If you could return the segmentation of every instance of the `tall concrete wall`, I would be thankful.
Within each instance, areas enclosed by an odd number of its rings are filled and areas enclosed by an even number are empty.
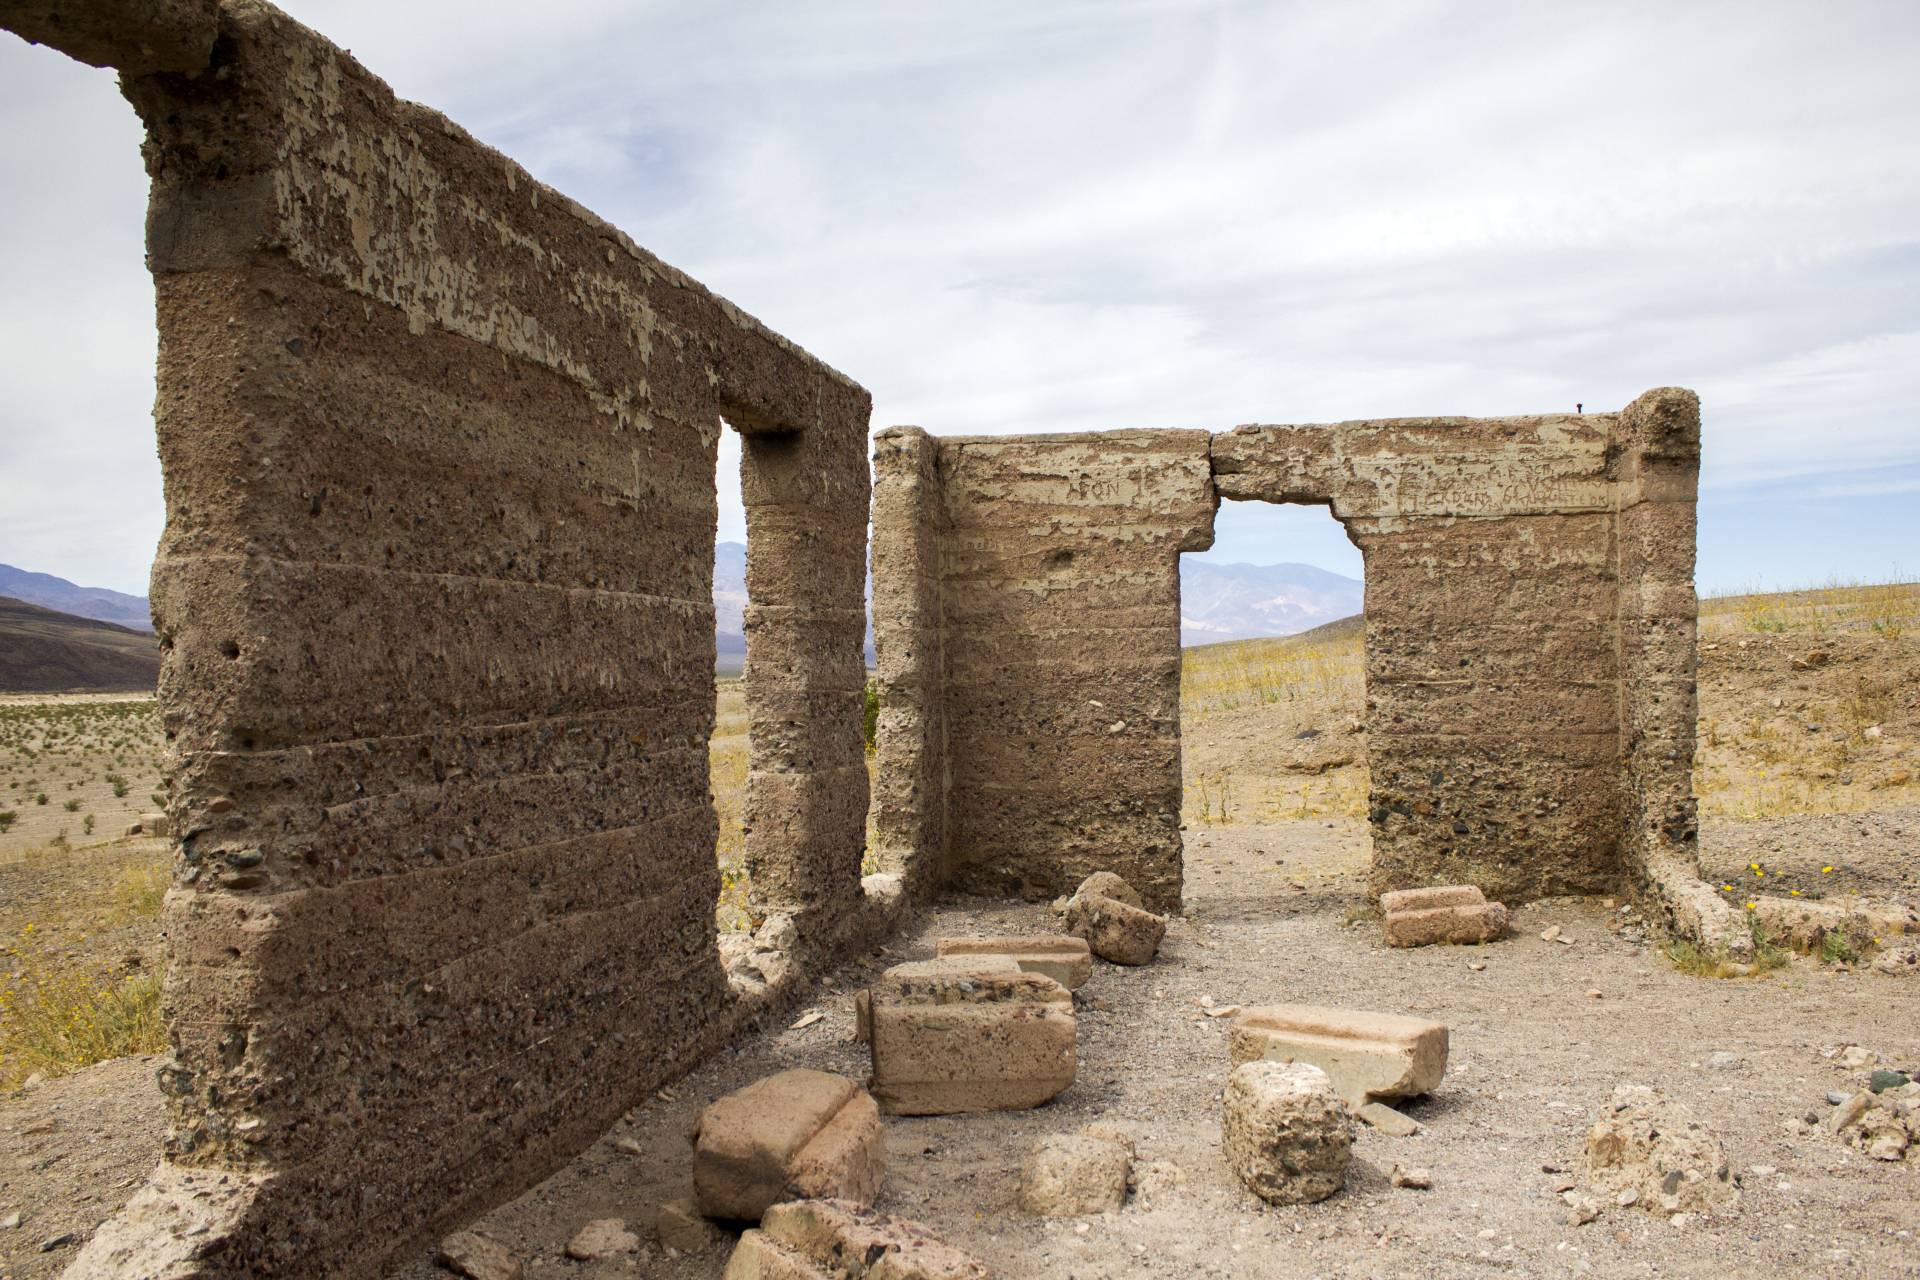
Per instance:
[[[905,890],[913,900],[924,900],[952,877],[947,827],[950,774],[946,712],[947,693],[943,614],[945,545],[949,530],[938,467],[938,446],[927,433],[911,426],[881,431],[874,443],[873,525],[887,534],[874,537],[872,548],[873,616],[880,707],[876,729],[885,764],[874,777],[875,853],[884,871],[903,876]]]
[[[919,566],[929,537],[941,538],[940,589],[915,615],[920,647],[927,650],[936,606],[946,666],[943,697],[921,675],[899,739],[882,742],[880,823],[885,824],[927,708],[945,717],[950,780],[943,823],[918,814],[923,851],[963,887],[1040,897],[1102,867],[1144,882],[1162,907],[1178,903],[1178,552],[1207,545],[1213,496],[1328,505],[1364,552],[1373,889],[1470,881],[1507,900],[1651,884],[1670,905],[1692,893],[1693,488],[1698,466],[1698,403],[1689,391],[1653,391],[1622,413],[1485,420],[1426,419],[1242,428],[1207,438],[1191,432],[918,440],[911,469]],[[889,551],[903,536],[890,514],[909,477],[905,451],[882,450],[876,461],[875,566],[907,562]],[[1713,933],[1727,922],[1709,896],[1692,904],[1690,931]]]
[[[1177,907],[1181,882],[1179,712],[1179,554],[1211,545],[1214,503],[1206,432],[1122,431],[1069,436],[949,437],[883,435],[876,456],[876,629],[883,665],[879,827],[888,832],[910,827],[951,886],[974,892],[1046,898],[1067,891],[1095,869],[1118,870],[1160,909]],[[887,569],[938,564],[938,591],[922,596],[908,621],[877,606],[905,589]],[[901,810],[901,803],[938,804],[927,726],[943,724],[945,818]],[[885,663],[896,644],[923,656],[909,689]],[[944,685],[931,687],[925,662],[938,646]]]
[[[857,925],[865,780],[859,736],[868,395],[433,113],[401,101],[343,52],[270,7],[247,0],[196,7],[219,31],[197,73],[150,73],[152,50],[182,43],[144,26],[197,6],[118,2],[75,25],[82,4],[54,5],[85,55],[124,66],[123,89],[146,123],[160,356],[156,413],[169,516],[153,579],[179,858],[167,909],[170,1132],[165,1166],[74,1265],[76,1275],[371,1275],[390,1250],[530,1183],[730,1032],[741,1013],[717,958],[715,828],[706,767],[713,703],[714,466],[721,415],[743,432],[750,543],[753,866],[762,907],[794,915],[805,946],[825,955]]]

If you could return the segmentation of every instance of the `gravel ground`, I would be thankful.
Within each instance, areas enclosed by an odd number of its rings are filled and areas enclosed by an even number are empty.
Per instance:
[[[925,1222],[1008,1277],[1611,1275],[1920,1276],[1920,1163],[1873,1163],[1796,1120],[1861,1080],[1821,1056],[1826,1046],[1860,1042],[1902,1067],[1920,1062],[1920,984],[1868,973],[1836,973],[1804,960],[1760,979],[1720,981],[1678,975],[1656,952],[1611,932],[1603,902],[1557,902],[1521,908],[1511,938],[1483,948],[1388,951],[1372,922],[1344,923],[1360,904],[1364,834],[1352,825],[1309,824],[1215,829],[1194,835],[1188,916],[1173,923],[1160,961],[1140,971],[1101,965],[1079,994],[1080,1076],[1054,1104],[1026,1113],[888,1120],[890,1166],[881,1207]],[[1447,1022],[1454,1040],[1444,1087],[1409,1110],[1425,1127],[1410,1139],[1362,1131],[1346,1191],[1319,1206],[1265,1208],[1233,1184],[1220,1158],[1218,1099],[1226,1071],[1225,1021],[1201,1014],[1202,996],[1224,1003],[1307,1002],[1413,1013]],[[568,1168],[477,1224],[526,1258],[529,1276],[719,1277],[727,1250],[673,1260],[650,1243],[635,1258],[585,1267],[561,1257],[570,1234],[593,1217],[625,1217],[646,1235],[657,1203],[689,1192],[688,1132],[704,1104],[769,1072],[804,1065],[864,1077],[864,1052],[851,1039],[851,996],[880,963],[847,967],[808,1006],[827,1015],[811,1027],[754,1035],[637,1112]],[[1608,1208],[1595,1223],[1573,1227],[1552,1188],[1576,1165],[1592,1112],[1622,1083],[1654,1084],[1693,1109],[1724,1141],[1745,1193],[1739,1213],[1678,1228],[1638,1210]],[[1181,1171],[1119,1213],[1076,1222],[1027,1219],[1015,1204],[1018,1164],[1033,1141],[1098,1119],[1124,1121],[1137,1135],[1141,1165],[1163,1161]],[[973,900],[943,906],[884,962],[929,954],[938,935],[1052,929],[1047,909]],[[1386,1177],[1395,1163],[1430,1169],[1432,1190],[1392,1189]],[[401,1272],[412,1280],[442,1277],[423,1256]],[[1730,1071],[1706,1067],[1715,1050],[1737,1055]],[[1572,945],[1538,938],[1557,923]]]
[[[1362,912],[1366,835],[1356,823],[1315,821],[1189,832],[1189,902],[1154,966],[1132,971],[1102,964],[1078,994],[1080,1075],[1074,1087],[1038,1111],[966,1117],[890,1119],[885,1209],[924,1221],[1008,1278],[1411,1276],[1920,1276],[1920,1162],[1874,1163],[1797,1120],[1826,1110],[1825,1094],[1862,1083],[1821,1054],[1843,1042],[1867,1045],[1888,1065],[1920,1066],[1920,983],[1866,972],[1840,973],[1803,959],[1759,979],[1715,981],[1676,974],[1652,946],[1626,940],[1603,901],[1546,902],[1519,909],[1511,938],[1487,947],[1389,951]],[[1454,1037],[1448,1077],[1435,1096],[1407,1108],[1425,1127],[1410,1139],[1361,1130],[1346,1191],[1317,1206],[1271,1209],[1239,1190],[1221,1162],[1217,1103],[1226,1071],[1225,1020],[1203,1016],[1200,999],[1224,1003],[1304,1002],[1413,1013],[1446,1021]],[[728,1248],[672,1259],[650,1241],[634,1257],[584,1265],[563,1258],[565,1241],[590,1218],[624,1217],[648,1237],[655,1206],[690,1189],[688,1132],[706,1103],[771,1071],[805,1065],[865,1077],[864,1051],[852,1041],[851,995],[888,963],[929,954],[937,936],[1052,930],[1045,907],[963,899],[941,907],[885,956],[841,969],[805,1008],[826,1014],[809,1028],[754,1034],[638,1110],[566,1169],[475,1224],[525,1258],[528,1277],[719,1277]],[[0,1101],[0,1220],[20,1209],[22,1225],[0,1229],[0,1279],[54,1276],[73,1246],[40,1251],[47,1239],[88,1231],[128,1196],[156,1155],[162,1118],[151,1059],[123,1059]],[[1576,1166],[1591,1113],[1621,1083],[1653,1084],[1686,1104],[1723,1139],[1744,1190],[1739,1213],[1677,1227],[1635,1209],[1607,1208],[1595,1223],[1574,1227],[1553,1190]],[[1034,1221],[1016,1207],[1017,1168],[1031,1143],[1100,1118],[1131,1127],[1154,1185],[1118,1213],[1082,1220]],[[1431,1170],[1431,1191],[1392,1188],[1386,1177],[1395,1163]],[[399,1265],[407,1280],[446,1280],[423,1252]],[[1736,1056],[1733,1069],[1707,1067],[1716,1050]],[[1538,937],[1558,923],[1571,945]]]

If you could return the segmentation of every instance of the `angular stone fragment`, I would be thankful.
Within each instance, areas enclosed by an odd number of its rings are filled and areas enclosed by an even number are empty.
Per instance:
[[[1268,1006],[1243,1009],[1233,1020],[1229,1040],[1230,1058],[1235,1065],[1261,1059],[1308,1063],[1324,1070],[1347,1105],[1357,1108],[1373,1100],[1415,1097],[1433,1091],[1444,1076],[1449,1044],[1448,1031],[1443,1024],[1406,1016],[1307,1006]]]
[[[170,833],[170,818],[165,812],[151,812],[138,815],[135,824],[129,828],[129,834],[141,834],[164,837]]]
[[[1144,908],[1144,902],[1136,890],[1122,877],[1110,871],[1100,871],[1092,874],[1082,881],[1076,891],[1076,895],[1085,894],[1107,897],[1136,908]]]
[[[1441,906],[1422,910],[1406,910],[1388,914],[1384,921],[1385,939],[1389,946],[1404,948],[1441,944],[1470,945],[1494,940],[1506,933],[1508,913],[1504,904],[1483,903],[1476,905]]]
[[[949,959],[995,959],[1008,961],[1021,972],[1042,974],[1070,989],[1079,988],[1091,975],[1091,953],[1085,938],[1048,935],[1030,935],[989,938],[941,938],[936,943],[936,956]]]
[[[589,1221],[574,1235],[565,1248],[566,1257],[578,1261],[598,1261],[636,1251],[640,1243],[638,1236],[627,1229],[624,1220],[608,1218]]]
[[[1350,1158],[1353,1135],[1351,1115],[1325,1072],[1311,1065],[1262,1060],[1242,1063],[1230,1075],[1223,1099],[1223,1149],[1230,1168],[1247,1189],[1272,1204],[1299,1204],[1322,1200],[1341,1190]]]
[[[1132,1154],[1128,1144],[1090,1131],[1044,1138],[1032,1148],[1022,1166],[1019,1188],[1021,1206],[1036,1216],[1078,1216],[1118,1210],[1125,1204]]]
[[[1356,1116],[1371,1127],[1389,1136],[1398,1137],[1408,1137],[1418,1132],[1421,1125],[1405,1114],[1380,1102],[1365,1102],[1355,1109]]]
[[[1069,933],[1086,940],[1093,953],[1113,963],[1134,966],[1147,964],[1155,957],[1166,928],[1166,918],[1113,898],[1083,890],[1070,900],[1065,913],[1065,923]]]
[[[440,1244],[435,1257],[441,1266],[468,1280],[520,1280],[523,1272],[521,1263],[504,1246],[484,1235],[471,1231],[461,1231],[448,1236]]]
[[[1587,1138],[1582,1171],[1587,1182],[1609,1193],[1634,1192],[1637,1206],[1658,1213],[1729,1211],[1737,1207],[1740,1198],[1727,1157],[1718,1139],[1680,1105],[1643,1086],[1623,1086],[1615,1091],[1610,1102],[1593,1125]]]
[[[934,965],[903,965],[889,971],[855,1000],[859,1036],[869,1044],[873,1068],[869,1086],[882,1109],[891,1114],[941,1114],[1036,1107],[1071,1085],[1076,1072],[1076,1032],[1071,992],[1047,976],[1009,972],[942,971]]]
[[[684,1253],[700,1253],[717,1241],[720,1233],[698,1210],[693,1200],[684,1198],[665,1202],[659,1208],[656,1215],[656,1238],[661,1246]]]
[[[924,1225],[840,1201],[828,1199],[784,1203],[769,1208],[759,1228],[745,1232],[729,1261],[722,1280],[988,1280],[989,1272],[978,1259],[937,1239]]]
[[[850,1079],[820,1071],[795,1069],[769,1076],[716,1101],[702,1113],[696,1129],[694,1161],[695,1202],[700,1213],[716,1219],[758,1220],[769,1206],[787,1198],[828,1196],[870,1205],[878,1191],[885,1167],[884,1133],[873,1098]]]

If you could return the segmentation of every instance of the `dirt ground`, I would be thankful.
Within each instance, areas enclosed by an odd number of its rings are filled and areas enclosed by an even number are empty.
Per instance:
[[[1576,1275],[1920,1275],[1920,1163],[1874,1163],[1795,1121],[1826,1110],[1825,1094],[1862,1083],[1820,1055],[1824,1047],[1859,1042],[1900,1068],[1920,1067],[1920,984],[1859,970],[1844,973],[1802,957],[1760,979],[1710,980],[1677,974],[1654,947],[1609,931],[1604,901],[1539,903],[1519,910],[1511,938],[1485,947],[1389,951],[1362,912],[1365,835],[1357,823],[1322,820],[1191,832],[1188,914],[1173,922],[1160,960],[1140,971],[1102,965],[1078,994],[1080,1078],[1055,1103],[1028,1113],[888,1120],[890,1165],[882,1207],[926,1222],[1009,1277]],[[1362,1130],[1347,1190],[1317,1207],[1267,1208],[1236,1188],[1219,1157],[1218,1099],[1226,1071],[1225,1020],[1203,1016],[1201,998],[1220,1004],[1306,1002],[1421,1014],[1450,1025],[1454,1051],[1443,1088],[1409,1110],[1425,1128],[1409,1139]],[[628,1260],[583,1266],[562,1256],[571,1233],[593,1217],[623,1217],[647,1234],[656,1205],[689,1190],[688,1132],[701,1106],[767,1072],[803,1065],[865,1077],[864,1051],[851,1040],[851,996],[885,964],[929,954],[937,936],[1053,929],[1046,907],[965,899],[938,909],[887,955],[842,969],[806,1005],[827,1015],[809,1028],[753,1034],[636,1112],[567,1168],[476,1224],[525,1258],[529,1276],[719,1277],[727,1250],[673,1260],[652,1243]],[[150,1059],[107,1063],[0,1103],[0,1219],[19,1209],[23,1224],[0,1232],[0,1277],[55,1275],[73,1246],[40,1247],[67,1232],[84,1233],[119,1204],[157,1154],[160,1117]],[[1589,1115],[1620,1083],[1650,1083],[1682,1101],[1723,1138],[1744,1187],[1740,1213],[1679,1228],[1635,1210],[1608,1208],[1594,1224],[1573,1227],[1552,1188],[1577,1161]],[[1033,1141],[1099,1119],[1123,1121],[1137,1133],[1141,1165],[1170,1165],[1120,1213],[1076,1222],[1027,1219],[1015,1205],[1018,1164]],[[1392,1189],[1386,1176],[1395,1163],[1432,1170],[1431,1191]],[[412,1280],[445,1280],[423,1253],[399,1272]],[[1739,1056],[1735,1070],[1706,1068],[1717,1049]],[[1561,924],[1572,945],[1541,941],[1546,925]]]
[[[1216,677],[1215,704],[1187,715],[1187,902],[1156,965],[1137,971],[1102,965],[1078,995],[1080,1076],[1063,1096],[1032,1113],[889,1120],[890,1169],[881,1207],[922,1220],[1008,1277],[1597,1275],[1920,1277],[1920,1157],[1895,1165],[1869,1161],[1801,1120],[1827,1111],[1826,1094],[1862,1085],[1821,1053],[1845,1042],[1868,1046],[1886,1066],[1920,1068],[1920,983],[1801,957],[1761,977],[1719,981],[1677,973],[1653,941],[1612,929],[1605,901],[1553,901],[1519,909],[1511,937],[1483,948],[1388,951],[1365,913],[1365,735],[1357,723],[1357,658],[1325,648],[1279,665],[1293,692],[1245,699],[1232,671]],[[1735,889],[1920,904],[1920,644],[1913,635],[1737,632],[1702,637],[1702,869]],[[937,936],[1052,930],[1046,907],[963,899],[941,907],[883,956],[842,969],[815,993],[816,1024],[753,1034],[639,1110],[564,1170],[475,1225],[513,1248],[532,1277],[719,1277],[727,1250],[671,1259],[650,1240],[654,1207],[689,1190],[688,1132],[702,1105],[769,1072],[802,1064],[865,1078],[864,1051],[851,1040],[851,996],[886,964],[930,954]],[[1425,1128],[1404,1140],[1363,1129],[1346,1191],[1317,1207],[1270,1209],[1239,1190],[1220,1160],[1218,1106],[1226,1071],[1226,1020],[1203,1016],[1203,996],[1218,1005],[1297,1001],[1420,1014],[1450,1025],[1454,1052],[1443,1088],[1409,1110]],[[81,1238],[125,1199],[157,1156],[162,1115],[150,1058],[108,1062],[0,1099],[0,1280],[55,1276]],[[126,805],[143,808],[153,781],[103,717],[45,751],[46,722],[17,723],[0,805],[22,813],[0,857],[0,933],[35,922],[51,948],[107,948],[121,965],[151,963],[154,922],[129,906],[127,876],[165,856],[160,842],[49,851],[41,843],[61,804],[26,815],[27,782],[67,788],[106,824],[109,768],[133,781]],[[1723,1140],[1744,1186],[1740,1212],[1678,1228],[1636,1210],[1608,1207],[1596,1222],[1574,1227],[1552,1189],[1572,1175],[1591,1114],[1621,1083],[1653,1084],[1692,1108]],[[1120,1213],[1079,1221],[1027,1219],[1015,1204],[1018,1166],[1032,1142],[1100,1118],[1132,1127],[1147,1182]],[[562,1257],[572,1231],[593,1217],[624,1217],[649,1242],[633,1258],[583,1266]],[[737,690],[723,692],[714,774],[724,814],[746,754]],[[1431,1191],[1391,1188],[1394,1163],[1431,1170]],[[445,1280],[423,1252],[400,1267],[409,1280]],[[1541,941],[1548,924],[1561,924],[1572,945]],[[1737,1056],[1733,1070],[1707,1068],[1716,1050]]]

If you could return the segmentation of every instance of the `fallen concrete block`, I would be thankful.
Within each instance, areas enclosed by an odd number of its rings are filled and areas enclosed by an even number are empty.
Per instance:
[[[1243,1186],[1271,1204],[1300,1204],[1322,1200],[1341,1190],[1350,1160],[1353,1135],[1351,1116],[1326,1073],[1313,1065],[1262,1060],[1243,1063],[1232,1071],[1223,1098],[1223,1147],[1227,1162]]]
[[[1068,933],[1086,940],[1092,952],[1113,963],[1134,966],[1148,964],[1155,956],[1166,931],[1166,918],[1113,898],[1083,891],[1070,901],[1064,914]]]
[[[1485,905],[1486,900],[1483,893],[1477,886],[1459,885],[1418,888],[1385,892],[1380,896],[1379,905],[1383,914],[1390,915],[1401,912],[1429,910],[1448,907]]]
[[[945,959],[972,960],[1007,960],[1021,972],[1042,974],[1070,989],[1079,988],[1091,975],[1091,953],[1085,938],[1049,935],[1033,935],[990,938],[941,938],[936,943],[936,956]]]
[[[1041,1217],[1079,1216],[1119,1210],[1125,1203],[1132,1160],[1131,1143],[1098,1133],[1091,1127],[1086,1132],[1044,1138],[1032,1148],[1022,1166],[1019,1188],[1020,1205],[1028,1212]]]
[[[884,1133],[874,1099],[850,1079],[820,1071],[795,1069],[769,1076],[716,1101],[702,1112],[695,1133],[694,1174],[695,1202],[700,1214],[717,1219],[758,1220],[770,1205],[786,1199],[827,1196],[869,1205],[877,1194],[885,1166]]]
[[[978,1259],[940,1240],[924,1225],[844,1202],[828,1199],[783,1203],[769,1208],[759,1228],[745,1232],[729,1261],[722,1280],[988,1280],[989,1272]]]
[[[1113,872],[1101,871],[1090,875],[1077,887],[1075,896],[1085,894],[1107,897],[1136,908],[1144,908],[1144,902],[1136,890],[1125,879]]]
[[[1450,1043],[1445,1025],[1413,1017],[1307,1006],[1268,1006],[1244,1009],[1234,1017],[1229,1038],[1230,1060],[1236,1065],[1261,1059],[1312,1064],[1326,1072],[1340,1096],[1355,1110],[1370,1101],[1413,1097],[1433,1091],[1443,1077]]]
[[[1076,1028],[1070,991],[1049,977],[1010,971],[957,971],[944,968],[950,961],[896,966],[856,998],[857,1035],[868,1043],[873,1066],[869,1087],[883,1110],[891,1114],[943,1114],[1034,1107],[1056,1096],[1073,1082],[1076,1070]]]
[[[1477,905],[1442,906],[1418,910],[1405,910],[1387,914],[1384,921],[1385,940],[1389,946],[1400,948],[1418,947],[1437,944],[1471,945],[1495,940],[1506,933],[1508,912],[1505,905],[1497,903],[1482,903]]]

